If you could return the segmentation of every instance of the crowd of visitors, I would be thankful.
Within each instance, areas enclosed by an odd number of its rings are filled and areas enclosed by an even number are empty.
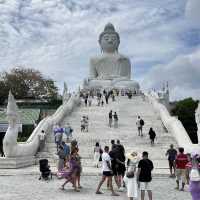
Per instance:
[[[127,196],[129,200],[139,199],[139,193],[141,200],[145,200],[145,192],[147,192],[148,198],[149,200],[153,200],[152,189],[152,171],[154,168],[153,162],[149,158],[149,153],[145,150],[140,157],[139,152],[133,150],[127,153],[125,152],[125,148],[120,142],[120,140],[111,140],[111,144],[102,148],[99,142],[95,143],[93,151],[94,155],[93,160],[94,167],[98,168],[102,166],[102,176],[96,189],[96,194],[102,194],[101,189],[104,182],[106,182],[107,187],[111,192],[111,196],[120,196],[114,189],[113,184],[114,181],[118,191],[121,192],[127,191]],[[78,141],[72,140],[70,145],[63,141],[63,134],[65,134],[68,142],[72,135],[73,130],[68,122],[66,127],[63,128],[58,125],[54,126],[54,135],[57,148],[57,154],[59,159],[58,164],[58,177],[65,179],[64,183],[61,186],[62,191],[67,183],[71,183],[75,191],[79,192],[82,187],[80,183],[80,179],[82,170],[81,157],[79,153]],[[176,178],[176,189],[180,191],[185,191],[185,185],[188,184],[193,200],[200,200],[200,155],[196,153],[190,155],[184,154],[184,148],[180,147],[177,152],[172,143],[166,153],[168,157],[170,176]],[[97,102],[97,106],[104,106],[104,102],[108,104],[110,98],[113,102],[120,93],[114,90],[113,91],[105,91],[94,94],[90,93],[82,94],[83,96],[85,106],[91,106],[96,98]],[[110,110],[108,116],[108,120],[109,127],[118,128],[118,122],[119,118],[117,112]],[[143,129],[145,123],[141,116],[137,116],[136,124],[138,131],[138,136],[144,136]],[[81,132],[88,130],[89,119],[87,115],[81,117]],[[153,147],[156,136],[155,130],[151,127],[150,128],[148,134],[149,135],[150,143]],[[40,142],[40,150],[44,149],[45,140],[46,136],[43,130],[39,136]],[[127,93],[128,98],[132,98],[132,93]]]
[[[112,124],[114,128],[118,128],[118,122],[119,118],[118,117],[117,112],[114,112],[114,115],[113,112],[111,109],[110,112],[108,114],[109,121],[108,119],[109,124],[108,122],[110,129],[112,126]]]
[[[102,157],[102,177],[98,185],[96,190],[96,194],[103,194],[100,190],[103,183],[107,180],[107,186],[111,191],[111,195],[116,196],[120,196],[113,190],[113,184],[112,177],[114,177],[114,180],[117,186],[119,191],[121,192],[127,189],[127,195],[130,200],[138,198],[138,189],[141,190],[141,200],[144,200],[145,192],[146,191],[148,192],[149,200],[152,200],[152,196],[151,181],[152,179],[151,172],[153,169],[153,165],[152,161],[148,159],[148,152],[143,152],[141,159],[137,152],[133,151],[125,154],[125,149],[123,145],[122,145],[118,139],[115,144],[115,140],[111,140],[111,147],[105,145]],[[95,146],[100,147],[99,143]],[[100,148],[98,148],[99,154],[100,154]]]
[[[176,178],[176,185],[175,189],[177,190],[184,191],[186,186],[184,185],[189,184],[189,190],[191,194],[193,200],[197,200],[200,199],[200,156],[198,153],[186,154],[184,152],[184,148],[179,146],[178,151],[174,148],[173,144],[171,144],[169,149],[167,150],[166,155],[168,157],[170,173],[170,177],[172,177]]]

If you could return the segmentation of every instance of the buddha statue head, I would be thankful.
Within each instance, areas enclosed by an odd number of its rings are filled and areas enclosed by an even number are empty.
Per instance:
[[[103,32],[100,34],[99,39],[99,43],[103,52],[108,53],[113,53],[118,51],[118,48],[120,43],[120,39],[119,35],[115,30],[114,26],[110,23],[108,23],[105,27]]]

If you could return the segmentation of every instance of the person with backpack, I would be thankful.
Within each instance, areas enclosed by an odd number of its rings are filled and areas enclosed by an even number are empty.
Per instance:
[[[138,130],[138,136],[143,136],[143,132],[142,132],[144,124],[144,120],[139,116],[138,117],[136,123]]]

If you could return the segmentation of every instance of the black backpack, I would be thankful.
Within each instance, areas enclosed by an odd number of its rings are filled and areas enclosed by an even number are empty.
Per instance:
[[[143,126],[144,126],[144,120],[142,118],[140,121],[140,125]]]

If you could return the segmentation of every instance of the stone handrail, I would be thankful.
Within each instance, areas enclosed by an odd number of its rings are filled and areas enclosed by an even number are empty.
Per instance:
[[[180,121],[176,117],[172,117],[166,107],[158,101],[157,96],[155,92],[151,92],[150,94],[146,94],[147,97],[150,102],[158,113],[160,117],[163,124],[168,131],[173,135],[177,142],[179,147],[184,147],[185,151],[186,152],[190,153],[195,151],[200,153],[200,144],[193,144],[190,139],[185,129]]]
[[[40,134],[43,129],[47,135],[48,134],[52,132],[52,128],[54,124],[56,124],[61,123],[64,118],[72,112],[74,108],[78,106],[80,103],[80,99],[79,94],[73,94],[70,99],[58,108],[56,112],[51,116],[45,118],[41,121],[40,122],[26,142],[17,143],[18,131],[18,125],[15,123],[9,124],[9,126],[5,135],[3,142],[3,147],[6,157],[14,157],[29,156],[33,156],[37,153],[39,146],[39,139],[38,135]]]

